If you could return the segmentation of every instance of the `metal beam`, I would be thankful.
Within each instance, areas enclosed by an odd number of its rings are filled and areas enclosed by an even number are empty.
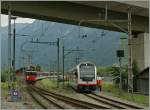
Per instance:
[[[52,21],[70,24],[73,24],[78,25],[79,21],[83,19],[85,20],[92,19],[100,19],[99,13],[100,14],[101,12],[101,18],[104,18],[105,16],[104,8],[101,8],[90,6],[74,3],[68,2],[61,2],[55,1],[37,2],[39,1],[33,2],[35,1],[29,2],[24,2],[14,1],[16,2],[11,2],[12,10],[12,14],[17,16],[26,17],[37,19]],[[133,15],[132,18],[133,19],[132,26],[132,30],[134,33],[147,32],[149,31],[149,21],[148,17],[143,16]],[[89,21],[82,23],[82,26],[86,26],[90,27],[106,29],[114,31],[121,31],[120,29],[116,28],[110,24],[107,24],[103,22],[92,22]],[[117,19],[123,20],[128,18],[128,17],[127,13],[120,12],[109,10],[109,6],[108,8],[108,19],[114,20],[115,21]],[[8,9],[7,8],[8,3],[11,3],[9,2],[2,2],[2,12],[3,14],[7,14]],[[128,26],[123,21],[122,23],[118,22],[116,24],[121,26],[123,28],[128,29]]]

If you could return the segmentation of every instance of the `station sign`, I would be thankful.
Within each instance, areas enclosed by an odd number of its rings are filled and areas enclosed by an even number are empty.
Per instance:
[[[12,92],[11,97],[12,101],[20,101],[21,99],[21,97],[19,91],[16,90],[12,90]]]

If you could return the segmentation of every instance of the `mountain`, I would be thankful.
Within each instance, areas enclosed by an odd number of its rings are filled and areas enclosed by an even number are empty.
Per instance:
[[[122,35],[125,36],[125,34],[117,32],[103,30],[99,29],[84,27],[79,27],[74,25],[70,25],[53,22],[43,21],[36,21],[31,24],[22,23],[16,24],[16,66],[17,68],[21,67],[23,63],[23,59],[20,58],[23,56],[32,58],[32,63],[33,65],[38,64],[42,65],[43,68],[47,70],[50,68],[57,68],[57,46],[55,45],[41,44],[35,44],[28,42],[31,41],[37,41],[37,37],[40,42],[56,42],[57,38],[61,38],[60,41],[60,67],[62,67],[62,45],[64,41],[64,44],[65,50],[72,49],[79,49],[84,50],[84,51],[67,53],[67,51],[65,51],[66,56],[65,57],[65,68],[67,69],[71,68],[76,65],[76,60],[75,62],[76,57],[79,57],[81,62],[82,61],[86,60],[94,62],[97,66],[108,66],[118,62],[118,60],[116,56],[116,50],[120,48],[120,38]],[[2,62],[2,69],[6,68],[8,60],[8,51],[7,47],[8,43],[8,33],[7,31],[8,27],[4,27],[0,29],[1,36],[1,42]],[[25,61],[29,63],[30,58],[26,59]],[[23,35],[29,35],[27,36],[21,36]],[[13,29],[13,24],[12,27]],[[24,51],[21,50],[26,50]]]

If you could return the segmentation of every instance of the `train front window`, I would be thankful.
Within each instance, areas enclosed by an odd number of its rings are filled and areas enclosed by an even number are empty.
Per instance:
[[[95,76],[95,66],[91,64],[81,64],[80,67],[80,76],[81,78],[85,77],[90,78],[94,78]]]
[[[37,75],[36,72],[26,72],[26,75],[32,75],[36,76]]]

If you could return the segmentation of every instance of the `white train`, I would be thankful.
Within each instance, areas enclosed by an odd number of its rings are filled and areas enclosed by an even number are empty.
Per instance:
[[[77,90],[81,92],[89,91],[93,91],[96,90],[97,82],[97,70],[95,64],[94,64],[90,62],[82,62],[80,63],[74,68],[70,71],[71,73],[74,77],[74,85]]]

